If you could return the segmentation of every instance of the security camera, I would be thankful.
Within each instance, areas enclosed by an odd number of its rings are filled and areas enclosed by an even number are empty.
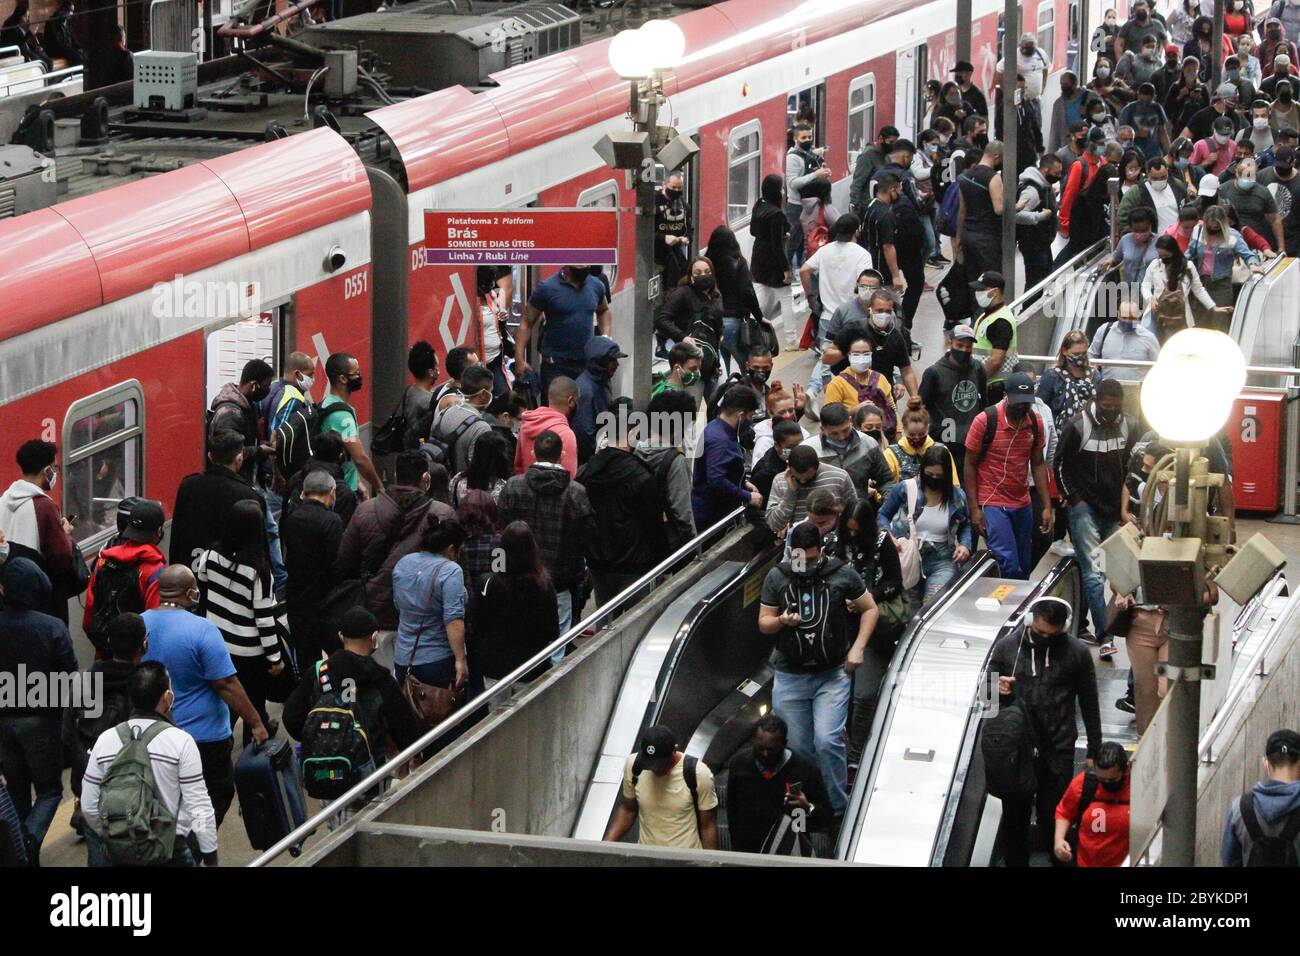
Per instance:
[[[346,263],[347,259],[344,250],[339,246],[335,245],[329,252],[326,257],[324,264],[325,271],[332,273],[342,269]]]

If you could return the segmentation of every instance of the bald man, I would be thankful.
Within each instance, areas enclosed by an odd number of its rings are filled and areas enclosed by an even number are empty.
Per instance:
[[[261,411],[268,424],[268,434],[272,433],[295,409],[311,402],[311,392],[314,382],[315,358],[300,350],[288,354],[284,364],[282,378],[272,384],[269,394],[262,404]]]
[[[232,712],[249,726],[255,743],[267,740],[267,729],[243,689],[219,629],[213,624],[190,610],[201,598],[194,572],[186,565],[174,564],[164,569],[159,580],[159,606],[142,614],[148,634],[148,649],[143,660],[160,662],[167,668],[175,698],[171,720],[191,735],[198,744],[205,782],[219,826],[234,797]]]
[[[570,422],[577,409],[579,390],[577,382],[566,376],[558,376],[551,381],[548,389],[546,406],[526,411],[521,418],[521,427],[516,449],[514,468],[516,474],[524,474],[535,462],[533,445],[537,437],[547,430],[554,431],[561,438],[563,449],[560,463],[570,474],[570,478],[576,478],[578,466],[578,452],[576,438]]]

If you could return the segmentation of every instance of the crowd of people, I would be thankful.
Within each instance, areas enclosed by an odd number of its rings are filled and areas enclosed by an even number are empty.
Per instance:
[[[1109,234],[1107,179],[1122,178],[1113,269],[1131,293],[1093,335],[1072,331],[1041,375],[1022,362],[1000,245],[1005,153],[988,131],[1004,68],[986,98],[963,61],[933,94],[927,125],[914,145],[886,125],[856,159],[849,210],[836,211],[813,115],[796,118],[784,171],[766,176],[751,216],[751,253],[722,225],[698,248],[682,175],[670,175],[657,196],[655,261],[665,284],[655,323],[656,379],[615,394],[623,348],[612,336],[611,284],[600,268],[569,264],[531,289],[516,315],[510,269],[478,269],[479,342],[439,355],[423,340],[409,348],[409,385],[367,442],[352,403],[368,372],[356,355],[289,353],[279,371],[257,358],[214,396],[204,421],[205,469],[182,480],[171,504],[130,497],[119,503],[116,536],[87,564],[53,495],[60,473],[57,445],[34,438],[17,449],[19,477],[0,500],[5,610],[0,613],[0,669],[75,673],[68,601],[84,594],[82,626],[117,704],[98,715],[38,707],[0,714],[0,762],[25,836],[14,852],[36,861],[70,765],[91,864],[123,861],[119,768],[133,760],[167,764],[154,781],[179,838],[150,863],[216,863],[218,830],[234,799],[235,728],[258,745],[278,732],[267,703],[283,703],[282,725],[299,743],[309,795],[336,793],[525,664],[528,680],[561,663],[583,610],[650,587],[639,582],[700,533],[743,512],[757,536],[785,548],[762,585],[756,627],[773,642],[772,710],[730,765],[725,799],[731,848],[804,853],[811,833],[835,832],[873,723],[881,683],[908,623],[957,576],[983,539],[1005,578],[1027,579],[1050,549],[1074,554],[1083,573],[1084,607],[1046,598],[992,653],[1003,705],[1023,701],[1041,742],[1033,792],[1005,805],[1002,844],[1009,865],[1027,864],[1034,840],[1061,862],[1115,866],[1126,854],[1127,753],[1102,739],[1092,644],[1106,661],[1124,635],[1133,664],[1129,694],[1116,703],[1145,730],[1164,691],[1154,669],[1168,642],[1166,608],[1108,589],[1092,549],[1137,514],[1167,447],[1124,414],[1124,382],[1142,374],[1094,359],[1153,359],[1169,333],[1192,324],[1223,328],[1242,269],[1296,247],[1294,53],[1281,18],[1268,16],[1258,45],[1244,29],[1211,96],[1199,17],[1181,48],[1172,25],[1138,0],[1127,23],[1102,26],[1106,48],[1086,85],[1067,71],[1051,117],[1040,106],[1051,63],[1026,33],[1017,58],[1017,236],[1030,286],[1050,273],[1057,234],[1064,258]],[[654,727],[627,759],[620,803],[605,838],[621,839],[637,822],[642,843],[717,849],[719,796],[709,767],[682,753],[671,728]],[[1295,734],[1265,754],[1276,786],[1230,819],[1225,862],[1297,814]],[[929,268],[947,270],[936,290],[944,315],[945,351],[917,376],[912,331]],[[364,742],[324,737],[310,715],[319,707],[351,712]],[[1230,446],[1217,438],[1206,452],[1226,481],[1213,506],[1233,520]],[[780,349],[816,352],[807,383],[773,377]],[[1087,728],[1087,770],[1075,775],[1076,710]],[[1110,813],[1109,837],[1080,820]]]

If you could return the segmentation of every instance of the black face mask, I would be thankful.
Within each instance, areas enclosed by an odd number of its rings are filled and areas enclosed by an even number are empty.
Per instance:
[[[1278,91],[1278,99],[1284,103],[1289,103],[1292,98],[1292,94],[1290,90],[1285,89]]]
[[[1098,780],[1101,786],[1108,791],[1115,792],[1121,791],[1125,783],[1125,778],[1122,777],[1117,780]]]
[[[760,384],[765,384],[769,377],[770,371],[766,369],[749,369],[748,374],[751,380]]]
[[[869,430],[865,433],[883,447],[884,440],[883,431],[876,429],[878,430]]]
[[[258,387],[250,394],[250,400],[254,403],[259,403],[265,400],[269,395],[270,391],[269,387]]]
[[[1099,408],[1096,412],[1096,418],[1099,423],[1108,425],[1113,424],[1119,420],[1120,412],[1116,411],[1106,411]]]
[[[698,291],[704,293],[708,293],[712,291],[715,284],[714,276],[703,275],[692,277],[692,286]]]
[[[665,196],[671,201],[675,201],[681,198],[683,194],[681,189],[665,189]]]
[[[944,483],[942,478],[936,478],[926,474],[922,473],[921,479],[923,488],[934,491],[942,491]]]
[[[347,388],[350,393],[359,391],[363,385],[363,378],[359,373],[355,376],[348,378],[347,383]]]
[[[1278,175],[1284,178],[1290,176],[1293,170],[1293,165],[1278,163],[1274,167]]]
[[[590,274],[590,267],[569,267],[569,271],[573,280],[579,283],[584,283]]]
[[[1025,403],[1007,405],[1006,415],[1009,421],[1016,422],[1022,421],[1025,417],[1028,411],[1029,406]]]
[[[955,364],[962,367],[967,367],[971,365],[973,358],[972,353],[956,350],[950,350],[950,354]]]

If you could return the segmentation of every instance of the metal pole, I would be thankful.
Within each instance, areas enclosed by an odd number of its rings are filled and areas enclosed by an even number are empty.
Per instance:
[[[637,410],[643,410],[648,405],[652,375],[654,339],[654,304],[650,295],[650,284],[659,275],[654,256],[656,183],[646,170],[636,170],[636,263],[632,341],[627,349],[631,359],[631,392]],[[657,127],[658,95],[651,80],[644,91],[635,80],[631,82],[636,130],[648,132],[652,140],[652,150]]]
[[[200,61],[210,60],[213,56],[212,48],[213,34],[212,6],[215,0],[203,0],[203,49],[199,57]]]
[[[1214,7],[1211,60],[1212,64],[1211,90],[1215,90],[1222,81],[1223,49],[1224,18],[1225,6],[1225,0],[1215,0]]]
[[[1200,704],[1200,675],[1202,640],[1202,619],[1199,594],[1196,604],[1169,606],[1169,629],[1170,704],[1167,747],[1169,794],[1164,813],[1164,841],[1161,856],[1161,866],[1193,866],[1196,838],[1198,751]],[[1175,537],[1187,537],[1193,529],[1191,474],[1194,449],[1187,445],[1176,448],[1174,500],[1171,516]],[[1195,496],[1195,501],[1204,505],[1204,496]]]
[[[957,0],[956,27],[956,60],[971,62],[971,38],[972,0]]]
[[[1006,284],[1004,299],[1009,302],[1016,297],[1016,278],[1015,207],[1018,189],[1018,114],[1014,95],[1017,88],[1019,21],[1019,0],[1005,0],[1004,12],[1003,65],[1001,81],[1001,105],[1003,154],[1002,160],[1003,207],[1001,211],[1002,221],[1002,271]]]
[[[1090,22],[1089,13],[1092,0],[1081,0],[1079,7],[1078,57],[1075,69],[1080,88],[1084,86],[1089,75],[1088,68],[1088,58],[1091,52]]]
[[[1108,199],[1110,214],[1110,242],[1112,250],[1117,246],[1119,239],[1119,226],[1118,213],[1120,200],[1121,182],[1118,177],[1111,177],[1107,183]]]

